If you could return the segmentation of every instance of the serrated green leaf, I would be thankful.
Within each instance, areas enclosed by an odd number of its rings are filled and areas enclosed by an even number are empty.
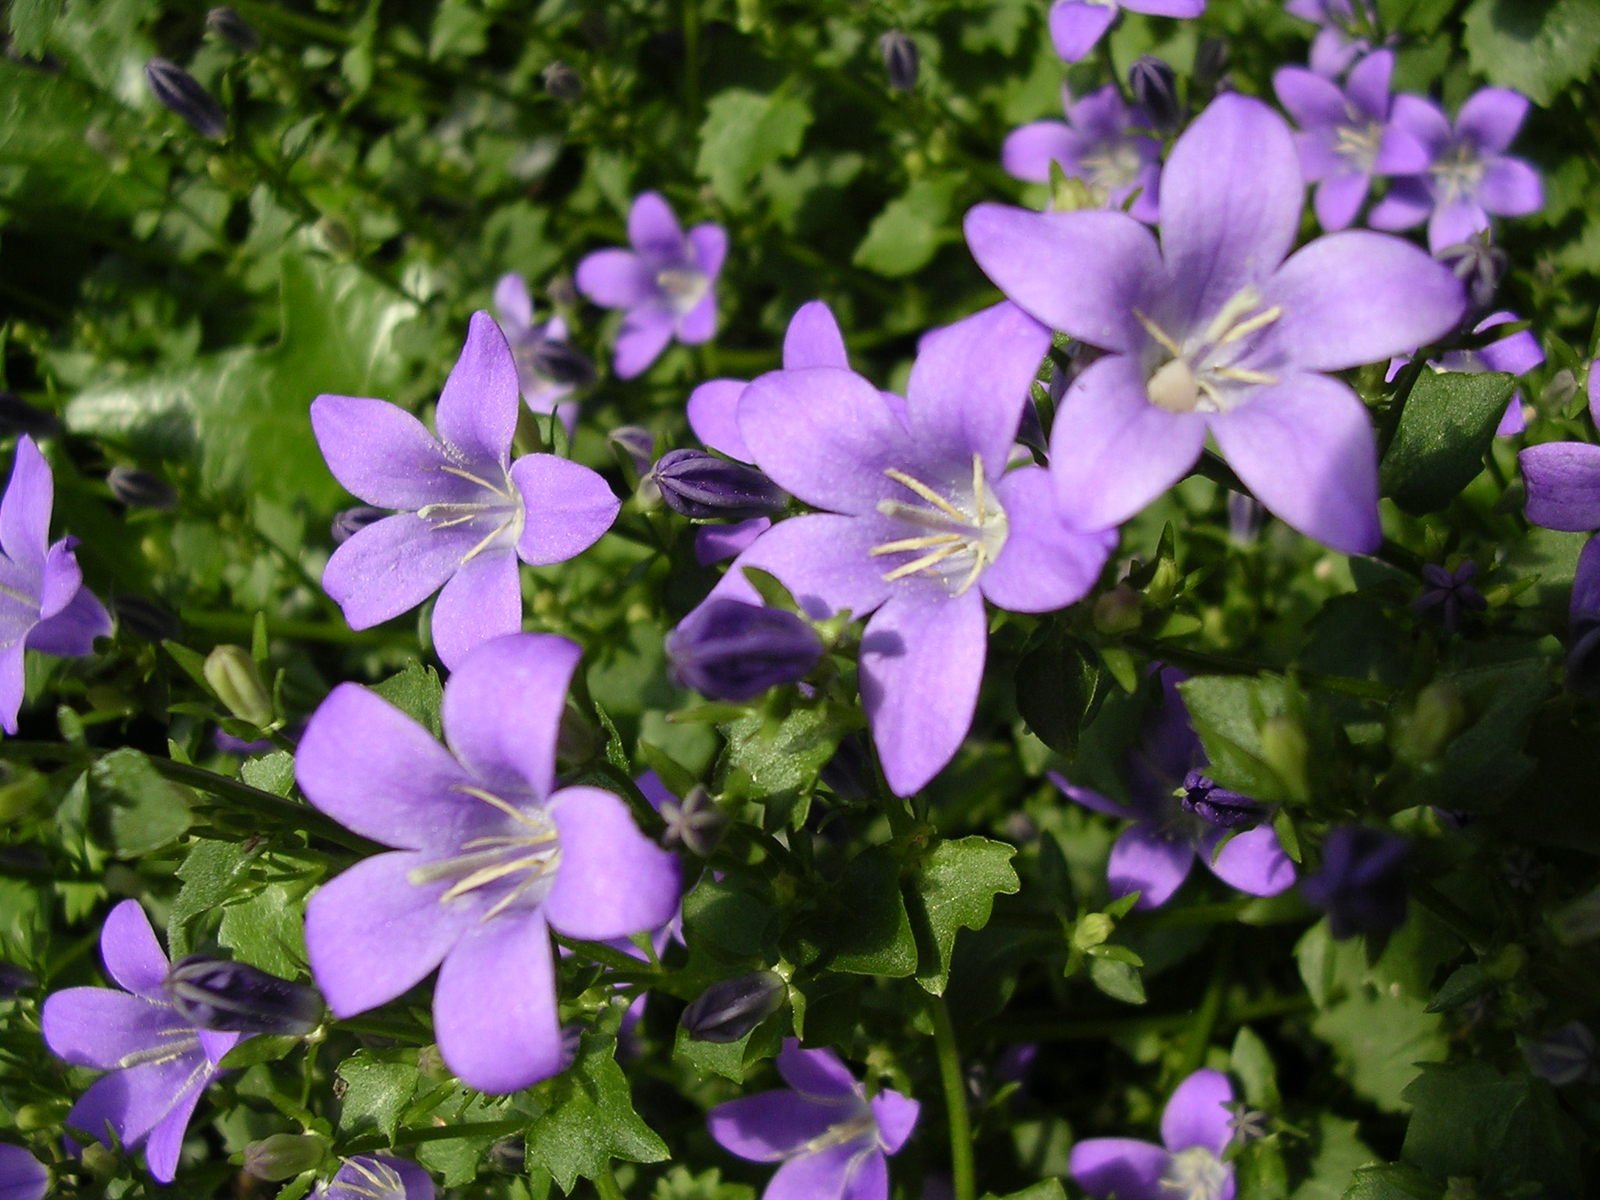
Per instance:
[[[838,884],[830,892],[829,901],[809,927],[818,948],[835,952],[826,964],[832,970],[845,973],[902,977],[911,975],[918,967],[918,949],[899,884],[899,865],[885,847],[873,847],[848,863]]]
[[[907,888],[908,909],[916,931],[919,956],[917,978],[920,985],[935,996],[943,993],[947,984],[956,937],[961,928],[977,930],[987,925],[996,895],[1017,893],[1021,884],[1011,863],[1016,848],[980,837],[975,836],[938,843],[920,862]]]
[[[771,830],[804,821],[811,792],[821,770],[836,752],[839,742],[854,723],[854,714],[825,703],[801,703],[776,720],[764,712],[752,712],[722,729],[728,741],[718,766],[719,778],[718,789],[728,801],[747,799],[761,803],[765,807],[764,825]]]
[[[1424,368],[1408,398],[1392,443],[1387,448],[1380,469],[1380,490],[1409,512],[1422,514],[1444,507],[1477,475],[1517,381],[1507,373],[1438,372]]]
[[[91,810],[96,830],[108,847],[120,855],[132,857],[148,853],[176,840],[189,826],[192,819],[190,808],[191,793],[161,777],[144,754],[130,748],[117,749],[97,760],[88,773]]]
[[[697,176],[710,181],[713,192],[722,203],[735,210],[746,206],[746,186],[766,166],[797,153],[812,119],[810,107],[800,98],[783,87],[767,95],[742,88],[730,88],[713,97],[707,105],[707,116],[700,130],[700,147],[696,165]]]
[[[195,843],[177,870],[178,877],[183,881],[168,915],[168,939],[172,958],[180,957],[189,951],[189,925],[195,917],[219,907],[232,896],[239,880],[245,876],[249,858],[243,846],[234,843],[202,839]]]
[[[249,898],[225,907],[218,932],[218,942],[233,950],[238,959],[285,978],[297,978],[304,972],[306,960],[302,928],[303,913],[301,898],[283,884],[270,884]]]
[[[614,1059],[615,1042],[595,1034],[585,1034],[576,1063],[549,1085],[549,1107],[533,1121],[526,1135],[527,1160],[549,1171],[563,1191],[570,1192],[578,1178],[595,1178],[608,1171],[612,1159],[645,1163],[665,1161],[670,1156],[666,1145],[635,1112],[627,1080]]]
[[[1518,90],[1543,107],[1548,105],[1568,85],[1591,77],[1600,61],[1600,8],[1590,0],[1475,0],[1463,17],[1463,43],[1473,70],[1487,77],[1493,84]]]
[[[338,1129],[343,1135],[354,1136],[376,1132],[392,1143],[402,1111],[411,1099],[419,1078],[413,1056],[401,1051],[380,1052],[361,1050],[338,1065],[337,1074],[345,1083],[338,1119]]]
[[[1253,1107],[1268,1111],[1275,1111],[1281,1102],[1278,1087],[1275,1065],[1266,1044],[1246,1025],[1237,1032],[1231,1052],[1229,1070],[1242,1083],[1245,1101]]]
[[[1395,1164],[1384,1164],[1355,1171],[1342,1200],[1441,1200],[1444,1190],[1443,1186],[1410,1166]]]
[[[432,667],[413,660],[400,672],[374,686],[373,691],[426,728],[437,738],[441,733],[442,685],[437,672]]]
[[[1313,1139],[1311,1162],[1308,1175],[1292,1194],[1291,1200],[1340,1200],[1352,1184],[1357,1171],[1375,1161],[1375,1155],[1359,1136],[1359,1127],[1356,1122],[1325,1114],[1319,1117]]]
[[[293,789],[294,779],[294,758],[289,752],[279,750],[266,755],[245,760],[240,767],[240,778],[249,785],[280,796],[288,796]]]
[[[955,181],[947,176],[915,181],[906,194],[890,202],[872,221],[852,260],[855,265],[890,278],[900,278],[911,274],[925,266],[944,242],[953,238],[948,219],[955,192]]]

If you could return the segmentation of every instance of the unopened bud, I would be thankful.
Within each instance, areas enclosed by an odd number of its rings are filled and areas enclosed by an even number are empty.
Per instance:
[[[1595,1037],[1590,1029],[1580,1021],[1571,1021],[1541,1038],[1525,1042],[1521,1048],[1530,1072],[1556,1086],[1564,1086],[1596,1075],[1597,1062]]]
[[[569,103],[578,100],[583,94],[584,86],[581,78],[576,70],[564,62],[558,60],[547,65],[541,74],[541,79],[547,92],[558,100]]]
[[[1507,269],[1508,258],[1505,252],[1491,243],[1489,231],[1485,230],[1471,236],[1467,241],[1444,247],[1437,252],[1437,259],[1449,268],[1464,285],[1474,311],[1486,310],[1491,304]]]
[[[1563,945],[1572,946],[1582,945],[1600,938],[1600,886],[1563,905],[1550,916],[1550,922],[1555,936]]]
[[[181,1015],[193,1025],[215,1031],[301,1036],[314,1030],[323,1018],[323,1004],[316,990],[272,975],[249,964],[194,955],[183,958],[171,966],[163,988]]]
[[[669,798],[662,801],[659,811],[665,826],[663,841],[667,846],[679,846],[699,857],[709,857],[720,842],[727,825],[727,818],[705,788],[697,785],[680,800]]]
[[[666,638],[666,650],[678,682],[713,699],[736,701],[753,698],[771,688],[803,679],[820,661],[824,647],[816,631],[793,613],[725,598],[710,600],[689,614]]]
[[[1270,716],[1263,722],[1260,730],[1262,757],[1297,799],[1305,799],[1310,795],[1307,769],[1310,747],[1305,731],[1296,719],[1284,715]]]
[[[156,56],[145,64],[146,83],[158,101],[185,121],[205,138],[220,141],[226,136],[226,118],[219,104],[192,75],[168,59]]]
[[[595,369],[591,359],[569,343],[544,336],[520,358],[534,374],[550,383],[577,388],[588,387],[595,380]]]
[[[1418,766],[1434,761],[1464,725],[1467,717],[1465,700],[1459,688],[1447,681],[1431,684],[1420,692],[1409,714],[1404,717],[1397,732],[1395,751],[1402,760]]]
[[[203,664],[204,677],[221,702],[236,717],[258,727],[270,725],[275,715],[270,695],[262,681],[255,663],[247,651],[237,645],[221,645],[212,650]]]
[[[152,473],[139,468],[117,465],[108,472],[106,482],[114,497],[129,508],[146,508],[158,511],[171,511],[177,507],[177,493],[171,485]]]
[[[335,515],[330,526],[330,533],[335,546],[341,545],[366,526],[372,524],[388,515],[385,511],[371,506],[360,505],[343,510]]]
[[[27,1133],[53,1129],[59,1131],[67,1111],[65,1103],[51,1102],[40,1102],[23,1105],[14,1110],[12,1117],[15,1127],[19,1132]]]
[[[313,232],[320,240],[327,252],[338,257],[349,257],[354,253],[356,246],[355,240],[348,226],[341,220],[324,215],[314,223]]]
[[[896,91],[909,92],[916,86],[919,72],[919,54],[915,42],[901,30],[890,30],[881,36],[878,45],[884,64],[890,87]]]
[[[9,1000],[38,987],[38,980],[32,973],[21,967],[8,962],[0,961],[0,1000]]]
[[[1125,584],[1119,584],[1096,599],[1091,613],[1095,631],[1108,636],[1115,636],[1136,631],[1140,626],[1142,619],[1142,600],[1138,593]]]
[[[1242,493],[1230,492],[1227,499],[1227,510],[1230,541],[1237,545],[1244,546],[1254,544],[1266,521],[1266,509],[1253,497]]]
[[[704,451],[682,449],[669,452],[658,461],[651,473],[666,505],[683,516],[695,519],[718,519],[735,521],[781,513],[788,503],[788,495],[759,470],[730,461]]]
[[[260,39],[255,30],[231,7],[219,6],[209,10],[205,18],[206,29],[228,43],[241,53],[250,54],[259,49]]]
[[[608,436],[608,444],[623,462],[631,466],[636,477],[644,477],[649,471],[655,455],[655,437],[647,428],[635,425],[626,425],[614,429]]]
[[[787,997],[787,985],[781,976],[769,969],[714,984],[688,1005],[682,1016],[681,1025],[691,1039],[721,1044],[737,1042],[781,1008]]]
[[[1129,86],[1136,104],[1141,108],[1155,130],[1162,132],[1173,130],[1180,124],[1182,113],[1175,72],[1171,66],[1154,56],[1147,55],[1136,60],[1129,70]]]
[[[26,434],[37,439],[53,436],[61,432],[61,424],[55,416],[28,403],[10,391],[0,390],[0,437]]]
[[[270,1182],[287,1180],[321,1166],[327,1158],[329,1147],[328,1140],[314,1133],[294,1134],[280,1133],[249,1143],[244,1150],[244,1171],[254,1178]]]

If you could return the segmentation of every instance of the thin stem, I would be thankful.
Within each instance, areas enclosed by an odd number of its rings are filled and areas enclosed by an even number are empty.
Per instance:
[[[1186,1078],[1202,1065],[1217,1022],[1230,973],[1234,939],[1233,930],[1230,926],[1222,931],[1219,949],[1205,993],[1191,1023],[1184,1048],[1184,1060],[1180,1074]]]
[[[269,618],[267,624],[269,637],[294,640],[376,647],[388,645],[412,644],[411,639],[377,630],[354,631],[342,623],[323,622],[298,619]],[[253,631],[254,619],[237,613],[185,610],[181,614],[182,621],[193,628],[238,639],[248,639]]]
[[[380,847],[350,831],[315,809],[194,765],[146,755],[146,760],[157,773],[170,781],[194,788],[224,802],[223,806],[258,821],[264,818],[337,844],[364,855],[377,852]]]
[[[616,1181],[609,1163],[593,1180],[597,1193],[605,1200],[625,1200],[624,1195]]]
[[[936,996],[931,1005],[940,1076],[945,1099],[950,1146],[951,1167],[955,1200],[975,1200],[976,1188],[972,1138],[964,1083],[954,1030],[945,1000]]]

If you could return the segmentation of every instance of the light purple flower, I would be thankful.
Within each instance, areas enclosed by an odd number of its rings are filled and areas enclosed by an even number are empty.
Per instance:
[[[7,1144],[0,1144],[0,1200],[43,1200],[49,1187],[50,1178],[48,1169],[23,1147]]]
[[[433,1200],[435,1193],[433,1182],[428,1173],[416,1163],[386,1155],[359,1155],[346,1159],[328,1185],[316,1192],[320,1200]]]
[[[169,964],[138,901],[124,900],[113,909],[103,925],[100,946],[105,971],[124,991],[89,987],[70,988],[48,996],[41,1013],[41,1031],[49,1049],[72,1064],[108,1071],[78,1099],[67,1117],[67,1127],[109,1145],[115,1141],[129,1149],[144,1143],[146,1163],[153,1178],[166,1184],[174,1178],[183,1140],[202,1091],[221,1074],[216,1065],[244,1036],[200,1028],[186,1021],[164,991]]]
[[[1357,34],[1355,0],[1288,0],[1285,7],[1288,13],[1320,26],[1313,42],[1310,55],[1311,69],[1324,77],[1335,78],[1343,74],[1357,59],[1371,51],[1371,42]],[[1368,26],[1376,23],[1369,0],[1360,0]]]
[[[1138,909],[1153,909],[1166,903],[1183,883],[1197,858],[1218,878],[1239,891],[1258,896],[1277,895],[1294,884],[1296,871],[1268,821],[1267,807],[1234,791],[1218,787],[1204,773],[1206,759],[1176,685],[1186,676],[1171,669],[1161,671],[1161,699],[1124,766],[1130,801],[1126,805],[1052,773],[1051,778],[1070,799],[1094,811],[1134,822],[1116,839],[1108,864],[1108,884],[1114,898],[1139,892]]]
[[[1203,14],[1206,0],[1055,0],[1049,12],[1049,26],[1052,39],[1058,54],[1066,62],[1077,62],[1091,52],[1114,21],[1120,9],[1141,13],[1176,18],[1192,18]]]
[[[1429,166],[1420,173],[1395,179],[1387,195],[1373,208],[1368,221],[1375,229],[1406,230],[1427,220],[1428,245],[1433,252],[1464,242],[1489,226],[1489,215],[1509,217],[1531,215],[1544,205],[1540,176],[1527,162],[1505,154],[1523,123],[1530,102],[1523,96],[1507,89],[1485,88],[1463,103],[1453,127],[1439,106],[1419,96],[1397,96],[1392,112],[1392,126],[1413,136],[1426,150]]]
[[[721,1146],[737,1156],[751,1161],[783,1163],[766,1187],[762,1200],[887,1200],[889,1193],[887,1157],[896,1154],[911,1134],[919,1116],[919,1102],[893,1090],[884,1090],[871,1098],[832,1050],[804,1050],[790,1037],[777,1058],[777,1068],[791,1090],[760,1093],[718,1105],[707,1117],[711,1135]]]
[[[616,345],[615,368],[618,377],[629,380],[647,370],[674,337],[687,344],[700,344],[713,337],[718,322],[715,283],[726,255],[726,230],[712,222],[695,226],[685,235],[666,200],[656,192],[644,192],[633,201],[627,229],[632,249],[607,249],[588,254],[579,264],[575,278],[578,289],[600,307],[627,310]]]
[[[1600,530],[1600,445],[1570,441],[1545,443],[1525,448],[1519,455],[1519,463],[1526,489],[1525,515],[1531,523],[1552,529],[1577,532]]]
[[[1274,75],[1274,86],[1280,102],[1302,129],[1295,138],[1305,182],[1316,183],[1313,206],[1322,229],[1332,232],[1349,227],[1366,199],[1374,176],[1404,175],[1428,169],[1428,152],[1414,136],[1390,123],[1390,79],[1394,64],[1393,52],[1382,51],[1368,55],[1352,70],[1343,89],[1322,75],[1299,67],[1284,67]]]
[[[1138,194],[1126,211],[1141,221],[1154,222],[1158,214],[1158,191],[1162,143],[1148,134],[1154,123],[1148,114],[1124,102],[1116,86],[1109,85],[1076,100],[1063,88],[1066,121],[1043,120],[1020,127],[1007,136],[1002,152],[1003,167],[1012,175],[1031,182],[1050,183],[1051,162],[1058,163],[1065,176],[1085,182],[1101,200],[1101,206],[1122,211],[1130,197]]]
[[[1463,287],[1445,267],[1402,240],[1361,230],[1330,234],[1286,258],[1297,234],[1304,191],[1297,154],[1286,122],[1259,101],[1230,93],[1215,100],[1179,139],[1162,174],[1160,246],[1147,228],[1124,214],[1103,212],[1037,213],[990,204],[975,207],[965,220],[968,242],[981,267],[1015,303],[1050,326],[1109,352],[1075,379],[1053,425],[1051,470],[1061,511],[1088,527],[1109,527],[1133,515],[1191,470],[1210,433],[1237,474],[1270,511],[1300,531],[1349,554],[1371,551],[1380,541],[1376,453],[1368,410],[1350,387],[1325,374],[1406,352],[1454,328],[1464,309]]]
[[[555,747],[568,684],[581,652],[575,644],[551,635],[513,634],[484,643],[462,659],[445,686],[442,716],[448,751],[419,725],[364,687],[340,685],[311,716],[296,759],[297,780],[310,802],[349,828],[394,849],[366,860],[321,887],[307,905],[306,942],[314,976],[335,1014],[343,1019],[391,1000],[440,967],[433,1002],[435,1032],[444,1062],[470,1086],[492,1094],[520,1090],[563,1069],[549,929],[580,939],[605,940],[656,928],[673,918],[679,895],[678,862],[639,833],[622,799],[589,786],[555,790]]]
[[[1581,552],[1576,566],[1569,604],[1569,620],[1564,668],[1567,688],[1592,699],[1600,698],[1600,538],[1591,538]]]
[[[1049,333],[1011,304],[1000,304],[923,337],[904,401],[888,398],[864,378],[837,366],[771,372],[750,384],[737,403],[738,431],[753,460],[779,485],[820,512],[782,520],[741,554],[711,595],[757,600],[741,569],[756,566],[779,577],[814,618],[849,609],[857,618],[871,613],[860,648],[860,691],[888,783],[903,796],[923,787],[954,756],[971,725],[987,652],[985,599],[1018,613],[1053,611],[1081,598],[1092,586],[1115,540],[1114,531],[1079,532],[1064,525],[1042,468],[1006,469],[1034,375],[1050,345]]]
[[[523,399],[535,415],[556,414],[571,437],[578,413],[578,403],[565,399],[593,375],[593,366],[580,352],[568,346],[568,331],[565,321],[554,313],[544,322],[535,321],[531,296],[524,276],[510,272],[499,279],[494,294],[495,312],[515,358]]]
[[[1077,1142],[1070,1154],[1070,1171],[1074,1180],[1092,1196],[1120,1200],[1233,1200],[1236,1188],[1234,1167],[1221,1158],[1233,1137],[1233,1089],[1227,1077],[1218,1071],[1203,1068],[1186,1078],[1173,1093],[1164,1110],[1161,1122],[1162,1145],[1126,1138],[1098,1138]]]
[[[505,336],[487,312],[474,314],[465,346],[438,400],[435,438],[414,416],[383,400],[322,394],[311,404],[311,423],[330,470],[343,486],[370,505],[399,511],[356,532],[330,556],[321,582],[354,629],[367,629],[414,607],[440,590],[431,620],[435,648],[446,666],[454,666],[473,646],[521,627],[519,559],[537,567],[567,560],[593,544],[611,525],[621,505],[601,476],[575,462],[547,454],[529,454],[512,463],[509,455],[520,406],[517,368]]]
[[[25,689],[24,659],[26,649],[67,658],[92,655],[94,639],[111,633],[111,618],[102,604],[84,584],[74,551],[79,539],[68,537],[49,543],[49,528],[53,505],[53,477],[49,466],[29,435],[19,437],[12,472],[0,504],[0,728],[14,735]]]

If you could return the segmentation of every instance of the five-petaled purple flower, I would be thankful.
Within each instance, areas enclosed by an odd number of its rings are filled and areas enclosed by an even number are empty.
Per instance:
[[[530,454],[511,462],[510,450],[521,403],[517,367],[505,336],[487,312],[474,314],[464,348],[443,389],[436,410],[437,439],[411,414],[380,399],[319,395],[311,407],[312,425],[329,468],[342,485],[369,505],[401,511],[360,529],[334,551],[323,574],[323,585],[356,630],[371,627],[412,608],[440,589],[431,621],[435,648],[446,666],[454,666],[473,646],[521,627],[519,559],[537,567],[567,560],[593,544],[611,525],[621,505],[601,476],[575,462],[548,454]]]
[[[1116,86],[1109,85],[1076,100],[1063,88],[1066,121],[1042,120],[1020,127],[1007,136],[1002,152],[1003,167],[1012,175],[1032,182],[1049,183],[1053,161],[1067,177],[1081,180],[1091,188],[1101,206],[1122,211],[1130,197],[1135,197],[1127,211],[1141,221],[1154,222],[1159,214],[1157,201],[1162,143],[1148,133],[1155,125],[1150,115],[1124,102]]]
[[[1343,89],[1323,75],[1300,67],[1284,67],[1274,75],[1274,86],[1280,102],[1302,129],[1295,137],[1305,181],[1317,183],[1312,204],[1321,227],[1330,233],[1350,226],[1365,201],[1374,176],[1406,175],[1428,169],[1428,151],[1412,134],[1390,122],[1390,80],[1394,64],[1393,52],[1383,50],[1366,56],[1351,72]]]
[[[554,313],[546,321],[535,321],[531,296],[524,276],[510,272],[499,279],[494,294],[495,312],[515,358],[523,398],[532,412],[541,415],[557,414],[570,436],[575,426],[579,405],[566,399],[580,386],[592,380],[594,366],[584,355],[569,345],[566,322]]]
[[[1321,865],[1302,882],[1301,891],[1307,901],[1326,912],[1331,935],[1340,941],[1361,933],[1382,940],[1405,922],[1408,894],[1405,874],[1410,850],[1407,840],[1384,830],[1362,826],[1341,826],[1331,830],[1323,843]]]
[[[1036,369],[1049,348],[1050,334],[1014,306],[1002,303],[923,337],[903,402],[890,399],[859,375],[834,365],[772,372],[752,382],[738,400],[738,430],[754,462],[791,494],[822,512],[782,520],[741,554],[712,594],[754,601],[758,595],[741,573],[746,565],[770,572],[786,585],[809,614],[821,618],[845,609],[859,617],[871,613],[860,647],[860,692],[887,779],[897,794],[908,795],[925,785],[954,756],[972,723],[986,655],[987,627],[984,599],[1018,613],[1053,611],[1081,598],[1092,586],[1116,539],[1113,531],[1079,532],[1063,524],[1043,468],[1006,469]]]
[[[0,1200],[43,1200],[49,1187],[50,1177],[49,1170],[24,1148],[8,1144],[0,1144]]]
[[[1205,0],[1055,0],[1049,12],[1049,29],[1057,53],[1066,62],[1077,62],[1093,50],[1123,8],[1133,12],[1176,18],[1190,18],[1200,16],[1205,8]]]
[[[1062,512],[1087,527],[1108,527],[1132,516],[1190,470],[1211,434],[1235,471],[1269,510],[1302,532],[1348,554],[1372,551],[1380,541],[1376,454],[1370,417],[1351,388],[1325,374],[1406,352],[1456,327],[1465,306],[1462,286],[1449,270],[1403,240],[1365,231],[1345,231],[1320,238],[1285,259],[1296,238],[1305,187],[1287,123],[1258,100],[1227,94],[1214,101],[1179,139],[1162,174],[1160,246],[1147,228],[1125,214],[1104,212],[1036,213],[991,204],[979,205],[966,218],[967,239],[981,267],[1015,303],[1053,327],[1110,352],[1078,375],[1055,418],[1051,468]]]
[[[1285,6],[1287,13],[1320,26],[1313,40],[1309,59],[1312,70],[1327,78],[1340,77],[1358,58],[1372,50],[1371,42],[1359,34],[1356,4],[1361,4],[1362,17],[1368,27],[1374,27],[1375,21],[1370,0],[1288,0]]]
[[[632,250],[616,248],[592,252],[579,263],[575,278],[578,289],[598,306],[627,310],[616,345],[615,368],[618,377],[628,380],[644,372],[675,337],[686,344],[702,344],[714,335],[717,324],[715,285],[727,250],[726,230],[712,222],[695,226],[685,235],[668,203],[656,192],[645,192],[634,200],[627,225]]]
[[[1462,561],[1453,571],[1437,564],[1426,564],[1422,567],[1423,591],[1413,603],[1413,611],[1419,614],[1436,610],[1445,630],[1452,633],[1459,631],[1463,611],[1481,612],[1487,608],[1487,600],[1471,581],[1477,574],[1477,564],[1468,558]]]
[[[111,633],[110,614],[84,583],[74,552],[79,540],[70,536],[50,544],[49,527],[53,505],[53,478],[49,466],[29,435],[19,437],[12,473],[0,503],[0,728],[14,735],[25,689],[25,649],[63,657],[80,657],[92,654],[94,638]]]
[[[890,1191],[886,1157],[897,1153],[915,1127],[920,1107],[917,1101],[890,1089],[868,1098],[863,1087],[830,1049],[803,1050],[793,1038],[786,1040],[776,1066],[791,1090],[760,1093],[718,1105],[707,1117],[712,1138],[731,1153],[754,1162],[783,1162],[763,1193],[763,1200],[886,1200]]]
[[[51,994],[41,1012],[41,1031],[50,1050],[73,1064],[108,1071],[79,1098],[66,1118],[68,1127],[111,1146],[113,1140],[127,1148],[143,1143],[150,1175],[165,1184],[174,1178],[184,1135],[202,1092],[221,1073],[216,1065],[245,1035],[203,1029],[186,1021],[164,990],[170,966],[138,901],[124,900],[113,909],[101,930],[101,955],[106,972],[123,990],[79,986]]]
[[[337,687],[310,718],[296,758],[296,776],[309,801],[353,831],[395,849],[363,861],[323,886],[307,905],[306,941],[314,976],[335,1014],[346,1018],[399,996],[440,966],[433,1007],[438,1046],[447,1065],[470,1086],[492,1094],[515,1091],[559,1072],[563,1066],[549,928],[574,938],[605,940],[654,929],[673,918],[679,898],[678,862],[639,833],[622,799],[589,786],[555,790],[555,747],[566,694],[580,651],[575,644],[553,635],[513,634],[485,643],[461,659],[444,690],[442,719],[448,751],[414,721],[365,688],[349,684]]]
[[[1077,1142],[1070,1154],[1070,1169],[1073,1179],[1092,1196],[1120,1200],[1233,1200],[1235,1193],[1235,1168],[1222,1157],[1234,1135],[1233,1088],[1225,1074],[1204,1068],[1187,1077],[1172,1094],[1161,1116],[1161,1145],[1129,1138],[1098,1138]]]
[[[1116,839],[1107,866],[1108,885],[1114,898],[1140,892],[1137,908],[1150,909],[1165,904],[1185,881],[1196,857],[1225,883],[1250,895],[1276,895],[1294,884],[1296,871],[1269,823],[1267,807],[1239,793],[1218,786],[1204,774],[1205,758],[1176,685],[1185,676],[1171,669],[1160,672],[1161,699],[1124,766],[1130,801],[1125,805],[1093,790],[1075,785],[1053,772],[1051,777],[1068,797],[1091,810],[1135,822]]]
[[[1489,227],[1489,215],[1512,217],[1533,214],[1543,206],[1542,185],[1538,173],[1525,161],[1505,154],[1520,129],[1528,109],[1529,100],[1515,91],[1486,87],[1463,103],[1453,127],[1439,106],[1420,96],[1397,96],[1392,113],[1392,125],[1417,140],[1426,152],[1428,164],[1422,172],[1395,179],[1387,195],[1373,208],[1369,220],[1372,227],[1399,231],[1427,221],[1428,245],[1433,252],[1467,241],[1472,235]]]
[[[416,1163],[386,1155],[357,1155],[345,1160],[330,1182],[316,1193],[320,1200],[433,1200],[436,1191],[428,1173]]]

